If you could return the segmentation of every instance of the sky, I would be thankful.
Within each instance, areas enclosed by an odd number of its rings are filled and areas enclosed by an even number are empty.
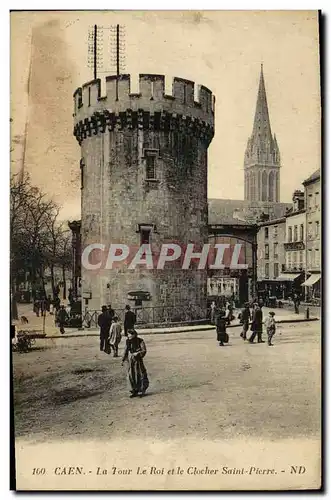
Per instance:
[[[215,119],[215,135],[208,152],[208,198],[244,199],[243,161],[247,140],[252,131],[261,65],[263,66],[272,132],[276,134],[281,156],[280,201],[289,202],[294,190],[302,187],[301,182],[320,166],[320,89],[318,31],[317,11],[121,11],[31,12],[11,12],[11,170],[15,173],[23,167],[31,174],[32,181],[62,206],[61,216],[67,220],[80,217],[80,148],[73,135],[73,91],[94,77],[87,65],[87,39],[89,27],[94,24],[106,26],[117,24],[125,25],[126,37],[126,73],[131,73],[131,92],[137,92],[138,73],[153,73],[166,75],[166,91],[171,92],[171,79],[175,76],[192,80],[211,89],[216,98]]]

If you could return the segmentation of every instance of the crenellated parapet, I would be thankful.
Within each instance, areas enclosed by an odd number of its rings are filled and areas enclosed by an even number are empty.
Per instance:
[[[194,101],[194,82],[178,78],[173,79],[172,95],[165,95],[165,77],[161,75],[141,74],[139,78],[139,93],[133,95],[130,91],[130,75],[121,75],[117,83],[117,76],[110,76],[106,78],[106,95],[101,97],[101,79],[91,81],[76,90],[74,94],[74,134],[80,144],[87,137],[108,130],[120,130],[125,128],[149,130],[161,130],[168,131],[181,129],[201,137],[209,144],[214,134],[214,117],[215,99],[211,91],[203,86],[198,86],[198,101]]]

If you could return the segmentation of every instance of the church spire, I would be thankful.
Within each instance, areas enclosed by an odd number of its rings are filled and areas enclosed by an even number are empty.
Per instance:
[[[263,70],[263,64],[261,64],[261,68],[259,86],[254,120],[253,131],[251,139],[256,142],[263,143],[268,142],[272,142],[272,136],[269,116],[267,100],[264,77]]]
[[[272,134],[269,116],[267,99],[263,69],[263,64],[261,64],[260,78],[252,133],[248,140],[246,149],[244,162],[245,176],[245,199],[251,201],[260,201],[279,202],[279,183],[280,155],[276,137]]]

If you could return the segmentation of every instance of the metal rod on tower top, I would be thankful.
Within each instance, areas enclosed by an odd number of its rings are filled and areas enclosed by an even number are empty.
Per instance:
[[[117,52],[116,56],[117,60],[117,77],[119,77],[120,71],[120,66],[119,53],[120,35],[120,26],[121,25],[117,24],[117,32],[116,37]]]
[[[119,35],[120,28],[119,24],[117,24],[116,29],[116,73],[117,76],[116,81],[116,100],[118,100],[118,86],[120,70],[119,53],[120,33]]]
[[[94,25],[94,80],[98,79],[97,78],[97,25]]]

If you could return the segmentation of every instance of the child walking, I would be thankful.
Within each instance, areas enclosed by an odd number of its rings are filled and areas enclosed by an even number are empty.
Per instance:
[[[272,311],[270,311],[268,316],[265,321],[266,331],[267,329],[268,346],[273,346],[272,341],[272,339],[275,333],[276,329],[275,318],[274,320],[275,313]]]

